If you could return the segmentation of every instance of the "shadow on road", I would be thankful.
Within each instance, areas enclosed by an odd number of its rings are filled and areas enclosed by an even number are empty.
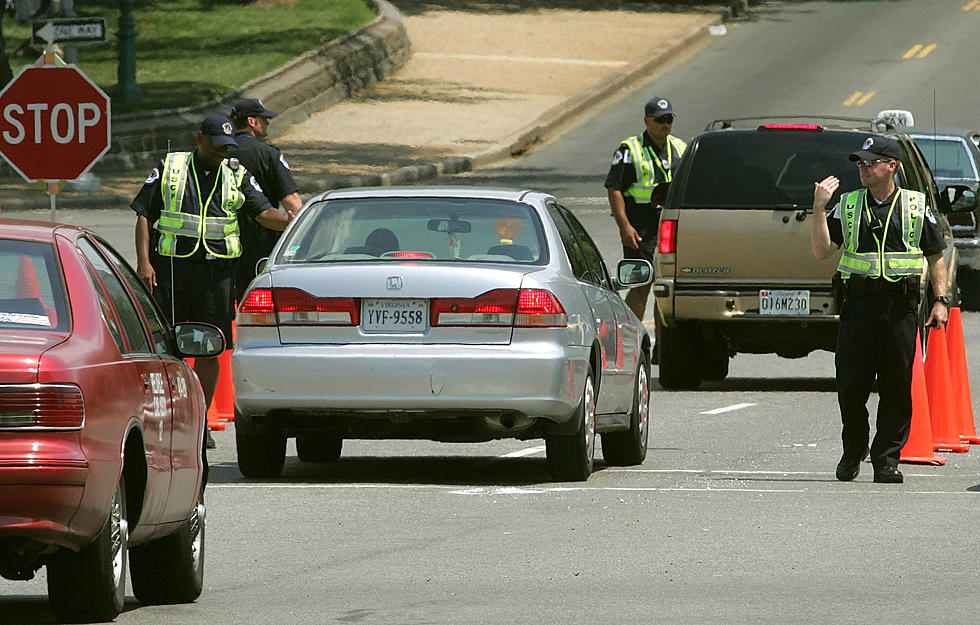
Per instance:
[[[55,617],[46,595],[5,595],[0,597],[0,625],[44,625],[60,623]],[[140,608],[144,605],[134,599],[128,598],[123,609],[123,613]]]
[[[729,392],[742,392],[746,391],[765,392],[821,392],[836,393],[836,380],[832,378],[749,378],[731,377],[721,381],[704,381],[698,391]],[[663,387],[659,385],[659,378],[657,379],[658,386],[653,390],[665,391]]]
[[[285,467],[280,478],[251,480],[242,476],[235,461],[210,464],[209,484],[267,483],[310,484],[361,484],[366,483],[420,485],[477,486],[538,486],[544,484],[555,484],[550,477],[543,453],[540,457],[522,458],[506,458],[482,456],[453,457],[441,456],[418,457],[414,456],[363,456],[341,457],[340,462],[319,464],[299,461],[296,457],[287,457]],[[601,460],[597,458],[595,472],[601,471],[604,466]]]

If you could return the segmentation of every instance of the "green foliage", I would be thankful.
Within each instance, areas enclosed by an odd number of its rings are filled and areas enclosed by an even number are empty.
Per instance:
[[[221,96],[299,56],[371,21],[376,15],[365,0],[138,0],[134,13],[138,34],[136,41],[136,68],[141,97],[140,110],[150,110],[198,105]],[[109,41],[104,44],[78,46],[78,67],[110,95],[117,82],[120,5],[119,0],[75,0],[75,11],[79,17],[105,17],[108,22]],[[29,47],[30,24],[18,24],[7,15],[2,23],[14,74],[37,59],[41,52]]]

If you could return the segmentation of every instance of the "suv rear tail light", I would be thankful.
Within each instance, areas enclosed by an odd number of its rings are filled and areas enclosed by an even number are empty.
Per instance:
[[[658,248],[659,253],[663,254],[676,253],[676,240],[677,220],[663,220],[660,225],[660,230]]]
[[[294,288],[258,288],[248,292],[238,311],[236,324],[242,326],[309,325],[331,325],[354,326],[359,323],[359,301],[354,298],[316,297],[302,290]]]
[[[495,289],[473,298],[452,298],[432,299],[430,309],[430,326],[502,326],[529,327],[565,327],[567,323],[567,316],[560,302],[550,291],[538,289]]]
[[[74,385],[64,384],[32,384],[30,385],[0,385],[0,430],[7,429],[60,429],[77,430],[84,425],[84,401],[80,388]]]
[[[760,130],[822,130],[821,126],[814,124],[785,124],[774,123],[770,124],[766,124],[760,127]]]

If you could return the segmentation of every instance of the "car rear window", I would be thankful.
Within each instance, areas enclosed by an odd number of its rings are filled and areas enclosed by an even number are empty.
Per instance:
[[[857,168],[848,159],[849,154],[860,149],[863,135],[847,132],[779,129],[751,131],[719,131],[701,135],[685,159],[690,161],[682,165],[688,174],[679,176],[683,186],[674,190],[670,203],[683,208],[807,208],[812,206],[814,183],[834,174],[841,180],[841,187],[830,203],[836,202],[841,191],[853,190],[861,186]]]
[[[431,198],[359,198],[329,200],[312,205],[305,210],[299,222],[280,247],[277,263],[384,261],[442,261],[539,264],[547,262],[541,224],[534,210],[528,205],[507,200]]]
[[[977,179],[978,175],[965,143],[957,138],[936,138],[913,135],[913,139],[928,162],[934,176],[944,178]]]
[[[68,325],[65,292],[52,244],[5,239],[0,239],[0,329],[24,329],[58,331],[65,331]]]

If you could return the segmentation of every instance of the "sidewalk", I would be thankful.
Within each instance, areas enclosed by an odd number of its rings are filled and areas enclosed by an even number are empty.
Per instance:
[[[402,17],[414,52],[411,59],[391,77],[289,128],[279,128],[273,119],[270,140],[284,151],[304,196],[336,187],[409,183],[444,173],[466,171],[522,153],[540,142],[552,140],[584,113],[638,80],[651,78],[665,62],[709,44],[708,27],[723,23],[723,12],[650,12],[551,10],[515,13],[483,13],[455,11],[434,11]],[[94,192],[62,191],[57,197],[58,208],[87,207],[121,208],[129,204],[148,172],[125,170],[98,173],[103,189]],[[46,208],[50,199],[40,186],[27,183],[18,177],[0,176],[0,208]],[[618,41],[642,42],[646,51],[635,46],[609,45],[613,32]]]

